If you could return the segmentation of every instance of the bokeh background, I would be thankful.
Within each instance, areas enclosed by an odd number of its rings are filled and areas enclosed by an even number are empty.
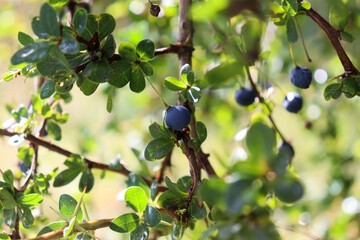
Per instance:
[[[310,88],[302,92],[305,102],[303,110],[298,114],[290,114],[281,107],[285,92],[295,90],[288,78],[293,66],[284,30],[269,23],[263,42],[263,51],[269,51],[264,70],[268,76],[261,75],[255,69],[251,74],[264,87],[262,92],[269,91],[269,77],[281,87],[271,88],[271,98],[275,105],[273,116],[281,130],[294,146],[296,153],[293,163],[294,169],[304,182],[306,189],[305,196],[293,206],[275,210],[274,219],[284,239],[314,239],[313,236],[326,239],[360,239],[360,190],[360,123],[360,106],[358,97],[349,100],[343,96],[339,100],[325,101],[323,95],[325,86],[324,81],[343,72],[342,66],[324,33],[306,15],[298,17],[312,62],[308,63],[300,42],[294,44],[294,52],[299,65],[307,66],[313,71],[315,80]],[[72,91],[73,99],[71,103],[63,106],[64,111],[70,113],[70,119],[62,128],[62,139],[57,144],[75,153],[80,153],[93,160],[108,163],[119,154],[131,170],[139,171],[140,165],[131,148],[143,151],[150,138],[147,128],[153,121],[161,122],[164,108],[150,86],[141,95],[130,92],[127,87],[116,91],[113,113],[106,112],[106,96],[100,87],[92,97],[86,97],[76,88]],[[241,136],[241,130],[247,127],[252,113],[237,106],[234,100],[235,84],[220,90],[205,90],[201,100],[197,105],[197,118],[205,123],[208,129],[208,138],[204,144],[204,151],[211,154],[210,160],[219,175],[224,174],[225,166],[246,159],[246,152]],[[159,49],[177,41],[177,0],[153,1],[160,4],[162,11],[159,18],[152,17],[148,12],[148,2],[144,0],[94,0],[92,13],[109,12],[117,19],[117,26],[114,34],[117,44],[124,40],[136,43],[145,38],[153,40]],[[0,74],[5,73],[9,65],[9,59],[20,46],[17,40],[17,32],[22,31],[33,36],[31,29],[31,19],[38,14],[42,0],[0,0]],[[96,183],[92,192],[85,197],[91,219],[114,217],[129,211],[122,202],[117,201],[118,193],[125,188],[124,177],[108,172],[105,178],[100,180],[101,171],[95,171]],[[221,61],[221,56],[211,50],[216,48],[213,29],[205,23],[196,23],[194,62],[193,67],[197,78],[202,79],[206,71]],[[37,79],[19,77],[9,82],[0,82],[0,124],[11,117],[5,107],[5,103],[16,107],[27,104]],[[158,56],[152,63],[156,72],[151,79],[169,104],[176,104],[177,96],[161,87],[164,77],[178,75],[178,64],[176,55]],[[342,42],[355,66],[360,66],[360,0],[344,0],[352,14],[349,29],[355,37],[353,44]],[[49,205],[55,207],[59,196],[64,193],[79,197],[78,179],[68,186],[51,190],[52,197],[46,197],[40,209],[51,221],[57,218],[50,213]],[[9,146],[7,137],[0,137],[0,170],[17,169],[17,146]],[[40,147],[39,171],[46,173],[57,167],[62,171],[65,158]],[[187,159],[176,149],[172,168],[168,173],[174,180],[188,172]],[[334,1],[319,0],[310,1],[313,7],[326,18]],[[97,231],[104,239],[120,239],[124,237],[106,229]],[[157,170],[160,162],[150,162],[150,169]],[[311,129],[305,127],[307,121],[313,125]]]

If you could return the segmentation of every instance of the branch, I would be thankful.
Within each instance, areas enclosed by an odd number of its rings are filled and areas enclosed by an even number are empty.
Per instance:
[[[80,227],[81,227],[88,231],[92,231],[98,229],[108,227],[110,224],[114,219],[115,218],[106,218],[108,219],[104,219],[92,221],[78,223]],[[64,227],[59,229],[51,232],[46,233],[37,237],[28,239],[29,240],[53,240],[63,238],[63,231],[66,226]],[[78,230],[74,229],[71,234],[71,235],[79,232]]]
[[[345,72],[349,72],[355,75],[360,75],[360,73],[356,67],[353,64],[345,51],[342,46],[340,42],[341,37],[340,32],[335,29],[332,25],[317,12],[312,8],[307,11],[307,15],[326,33],[334,48],[342,64],[345,71]],[[298,0],[299,4],[302,0]]]
[[[160,169],[157,173],[155,177],[158,183],[161,183],[163,181],[164,177],[164,173],[167,167],[171,167],[171,159],[172,151],[166,155],[164,160],[163,161]]]
[[[32,143],[46,148],[51,151],[58,153],[67,157],[69,157],[74,154],[73,153],[56,145],[46,141],[43,139],[39,137],[35,137],[35,136],[31,134],[27,134],[25,137],[26,140]],[[125,176],[129,176],[131,172],[123,166],[122,165],[122,169],[118,170],[110,168],[109,165],[108,165],[90,160],[88,158],[84,158],[85,161],[87,165],[91,170],[91,168],[98,169],[119,173]],[[11,132],[5,129],[0,129],[0,135],[10,137],[17,134],[18,133]],[[158,186],[158,191],[165,191],[168,189],[167,188],[161,185]],[[143,180],[150,186],[152,182],[147,179],[143,178]]]

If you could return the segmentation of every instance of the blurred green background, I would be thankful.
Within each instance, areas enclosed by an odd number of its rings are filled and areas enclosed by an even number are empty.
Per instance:
[[[297,115],[286,112],[281,105],[285,92],[295,90],[289,79],[289,74],[293,67],[284,29],[269,23],[263,42],[263,51],[269,51],[269,56],[262,68],[282,89],[273,88],[271,98],[275,106],[273,115],[280,129],[295,148],[294,169],[305,183],[306,195],[293,206],[275,209],[274,220],[284,239],[311,239],[312,235],[326,239],[360,239],[360,190],[360,120],[360,107],[357,97],[349,100],[343,96],[339,100],[326,102],[323,96],[325,85],[320,83],[325,74],[330,78],[343,72],[342,66],[324,33],[306,15],[298,17],[312,62],[308,64],[300,41],[294,45],[295,56],[299,64],[310,68],[315,73],[315,80],[310,89],[302,92],[305,102],[303,110]],[[164,109],[157,96],[149,86],[141,95],[130,92],[127,87],[116,91],[114,110],[110,115],[106,110],[106,97],[100,87],[92,97],[86,97],[76,88],[72,91],[73,101],[62,108],[70,114],[70,119],[63,127],[63,138],[57,144],[73,152],[84,154],[92,160],[108,163],[119,154],[131,170],[139,170],[139,163],[130,148],[143,151],[150,138],[147,128],[153,121],[161,122]],[[252,112],[241,108],[234,102],[235,83],[220,90],[205,90],[201,100],[197,105],[197,119],[204,122],[208,129],[208,138],[202,148],[211,155],[210,160],[219,175],[223,174],[226,166],[246,158],[246,150],[237,133],[248,125]],[[157,48],[168,46],[177,40],[177,0],[158,1],[163,11],[159,18],[152,17],[148,12],[148,3],[144,0],[95,1],[92,9],[94,13],[109,12],[118,20],[114,34],[117,44],[123,41],[137,42],[145,38],[153,40]],[[0,73],[4,73],[8,67],[10,56],[21,46],[17,41],[17,32],[22,31],[33,36],[30,25],[32,17],[38,15],[40,5],[45,1],[33,0],[0,0]],[[129,211],[122,202],[115,201],[117,194],[125,188],[124,177],[108,172],[105,179],[99,180],[100,171],[96,171],[97,180],[94,189],[86,198],[92,219],[114,217]],[[213,30],[208,24],[195,23],[195,47],[193,68],[197,78],[202,79],[206,70],[222,61],[222,55],[210,50],[217,48]],[[0,122],[4,122],[11,117],[4,106],[8,103],[13,106],[27,105],[37,79],[19,77],[11,82],[0,82]],[[165,76],[178,76],[178,64],[176,55],[158,56],[152,63],[156,72],[151,79],[169,104],[175,105],[178,97],[161,86]],[[360,0],[343,1],[352,12],[349,31],[355,36],[355,42],[343,44],[355,66],[360,66],[359,30],[360,26]],[[0,138],[0,170],[17,169],[17,147],[8,145],[8,138]],[[46,173],[59,166],[62,171],[63,157],[40,147],[40,172]],[[177,148],[171,170],[171,180],[188,173],[187,161]],[[65,188],[52,189],[53,199],[57,200],[63,192],[79,197],[76,180]],[[314,8],[327,19],[330,8],[336,1],[310,1]],[[270,83],[269,78],[253,70],[252,75],[265,89]],[[119,239],[123,237],[108,230],[99,230],[99,236],[105,239]],[[47,197],[40,211],[49,213],[48,205],[57,206]],[[150,167],[156,171],[160,162],[150,162]],[[304,127],[307,120],[313,124],[311,130]]]

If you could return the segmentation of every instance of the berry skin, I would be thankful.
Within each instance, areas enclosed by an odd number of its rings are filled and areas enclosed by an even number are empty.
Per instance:
[[[291,144],[287,142],[283,142],[278,149],[278,154],[286,154],[292,158],[294,157],[295,153],[295,152]]]
[[[176,106],[174,107],[169,107],[166,111],[166,125],[170,128],[175,130],[180,131],[186,127],[190,122],[190,113],[187,108],[186,108],[183,106]]]
[[[238,89],[235,93],[235,99],[238,104],[242,106],[247,106],[251,105],[254,101],[256,96],[255,91],[251,88],[240,88],[242,89]]]
[[[294,113],[296,113],[301,110],[303,103],[302,98],[300,94],[296,92],[288,92],[283,102],[283,107],[288,111]]]
[[[296,67],[291,71],[290,78],[291,82],[297,87],[304,89],[310,88],[308,87],[310,86],[312,79],[312,74],[310,70],[306,67]]]
[[[304,189],[302,185],[298,179],[292,176],[285,176],[276,180],[275,185],[274,191],[277,198],[286,203],[293,203],[297,201],[302,197],[304,193]]]

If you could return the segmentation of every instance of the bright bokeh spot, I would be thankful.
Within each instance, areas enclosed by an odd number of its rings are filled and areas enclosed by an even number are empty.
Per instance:
[[[323,69],[317,69],[314,74],[314,78],[317,83],[322,84],[326,82],[328,78],[328,76],[327,72]]]
[[[319,118],[321,114],[321,109],[318,105],[314,104],[311,104],[307,109],[306,113],[307,113],[308,118],[311,120],[315,120]]]
[[[359,203],[357,199],[353,196],[352,196],[343,200],[343,201],[341,206],[344,213],[351,215],[357,213],[359,209]]]
[[[145,9],[145,4],[142,2],[138,1],[134,0],[136,1],[132,1],[129,6],[129,10],[134,13],[134,14],[139,15],[143,13]]]
[[[298,219],[298,222],[299,224],[304,226],[309,224],[310,223],[312,218],[310,213],[308,212],[304,212],[302,213],[301,213]]]

